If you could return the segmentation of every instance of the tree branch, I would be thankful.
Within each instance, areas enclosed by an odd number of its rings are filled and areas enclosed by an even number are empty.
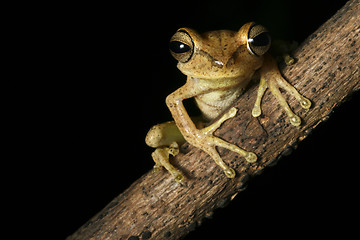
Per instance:
[[[185,235],[197,225],[204,217],[215,209],[223,206],[232,199],[234,195],[243,190],[246,183],[252,176],[259,175],[265,168],[274,164],[297,144],[306,138],[318,124],[329,118],[333,109],[341,104],[347,97],[360,88],[360,58],[358,53],[360,44],[360,7],[359,0],[350,0],[346,5],[309,37],[302,44],[293,55],[297,60],[296,64],[284,68],[282,72],[286,79],[292,84],[304,95],[312,101],[313,105],[310,110],[303,110],[294,99],[290,98],[289,102],[295,113],[299,114],[303,121],[301,127],[294,127],[290,125],[284,112],[278,105],[275,98],[268,91],[265,95],[262,104],[263,115],[258,118],[251,117],[251,110],[256,98],[257,85],[253,86],[237,101],[236,106],[239,110],[236,117],[224,123],[222,127],[214,134],[245,149],[256,153],[259,159],[255,164],[249,164],[235,153],[222,149],[218,150],[225,161],[237,171],[236,179],[227,179],[222,171],[207,154],[187,144],[182,145],[182,153],[172,159],[172,163],[184,173],[186,178],[182,183],[176,183],[168,172],[162,171],[155,173],[151,171],[141,177],[72,235],[67,240],[78,239],[177,239]]]

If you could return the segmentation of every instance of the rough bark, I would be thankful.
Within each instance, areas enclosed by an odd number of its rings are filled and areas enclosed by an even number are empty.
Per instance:
[[[182,147],[183,152],[173,159],[172,163],[184,173],[186,178],[182,183],[176,183],[166,171],[154,173],[150,171],[137,180],[126,190],[112,201],[100,212],[67,239],[177,239],[185,235],[215,209],[223,206],[231,200],[233,196],[243,190],[246,183],[251,177],[261,174],[264,168],[275,164],[284,155],[288,154],[298,143],[306,138],[318,124],[329,118],[334,108],[338,106],[349,96],[360,88],[360,58],[358,53],[360,44],[360,7],[359,0],[351,0],[329,20],[303,42],[293,55],[297,61],[294,65],[283,68],[282,72],[286,79],[297,88],[300,92],[311,100],[313,105],[310,110],[303,110],[298,104],[296,100],[289,97],[289,102],[294,111],[302,118],[302,125],[298,127],[290,125],[285,114],[269,91],[265,94],[262,104],[263,115],[258,118],[251,117],[251,110],[256,98],[257,85],[252,86],[237,102],[236,106],[239,110],[236,117],[224,123],[220,129],[216,131],[215,135],[256,153],[259,158],[256,163],[250,164],[236,154],[223,149],[218,149],[225,162],[236,170],[237,176],[233,179],[226,178],[223,172],[207,154],[187,144]]]

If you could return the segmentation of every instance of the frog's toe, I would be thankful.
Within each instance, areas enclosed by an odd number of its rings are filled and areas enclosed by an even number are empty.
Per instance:
[[[228,114],[227,117],[229,118],[233,118],[236,114],[238,110],[236,109],[238,108],[232,107],[227,114]]]
[[[252,116],[255,117],[259,117],[261,114],[261,110],[260,106],[257,105],[256,104],[252,110]]]
[[[224,171],[225,175],[229,178],[234,178],[236,175],[235,171],[233,170],[235,169],[233,169],[229,167],[230,168],[225,169]]]
[[[295,59],[293,58],[288,54],[284,54],[283,56],[285,64],[288,66],[289,66],[295,63]]]
[[[309,109],[311,106],[311,101],[308,99],[304,97],[302,97],[301,101],[300,99],[300,104],[302,108],[307,109]]]
[[[245,157],[246,161],[250,163],[253,163],[257,161],[257,157],[256,154],[255,154],[252,152],[248,152]]]
[[[155,164],[153,168],[153,173],[155,173],[159,171],[159,170],[163,167],[157,164]]]
[[[173,176],[176,182],[182,182],[184,178],[184,176],[180,173],[179,172],[173,175]]]
[[[290,123],[294,126],[300,126],[301,124],[301,118],[296,115],[291,116],[289,117],[290,119]]]
[[[179,146],[177,142],[173,142],[169,147],[169,151],[168,149],[170,155],[175,156],[179,153]]]

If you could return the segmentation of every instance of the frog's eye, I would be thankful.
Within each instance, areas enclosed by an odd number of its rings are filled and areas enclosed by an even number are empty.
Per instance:
[[[266,28],[260,25],[253,25],[250,29],[248,34],[248,38],[247,45],[249,51],[253,54],[257,56],[260,56],[264,54],[269,50],[271,43],[271,38]]]
[[[188,33],[182,30],[176,32],[171,39],[169,44],[169,48],[172,55],[175,59],[183,63],[186,63],[191,57],[192,56],[194,47],[193,42],[191,38]]]

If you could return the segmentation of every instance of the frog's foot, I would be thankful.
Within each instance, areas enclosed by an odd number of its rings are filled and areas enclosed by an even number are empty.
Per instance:
[[[152,154],[153,159],[156,164],[155,164],[154,168],[154,172],[155,172],[159,171],[161,167],[165,167],[165,169],[167,169],[177,182],[181,182],[182,181],[184,177],[180,171],[176,169],[173,165],[170,164],[169,159],[169,155],[176,156],[179,152],[179,148],[178,143],[174,142],[168,147],[160,147],[155,150]]]
[[[284,61],[286,65],[291,65],[295,63],[295,59],[291,57],[289,53],[290,53],[295,50],[298,46],[298,44],[296,41],[292,41],[274,40],[273,42],[272,40],[271,53],[274,57],[275,55],[278,62],[280,62]]]
[[[295,114],[293,112],[290,108],[287,102],[280,92],[280,88],[286,91],[292,96],[296,98],[299,102],[302,108],[307,109],[311,108],[311,101],[303,96],[290,84],[282,77],[277,67],[273,70],[266,69],[266,72],[261,74],[260,84],[259,86],[257,98],[254,107],[252,111],[252,116],[257,117],[261,115],[261,100],[267,88],[269,88],[272,93],[278,101],[281,106],[287,114],[291,124],[298,127],[301,123],[301,119]]]
[[[246,151],[235,145],[229,143],[217,137],[213,136],[213,132],[220,127],[223,122],[235,116],[237,111],[237,109],[233,107],[218,120],[209,126],[200,130],[205,136],[202,138],[204,139],[203,144],[196,146],[203,150],[207,153],[213,158],[217,165],[219,165],[223,170],[225,174],[228,178],[234,178],[236,174],[234,170],[230,167],[225,164],[218,153],[215,147],[222,147],[230,150],[239,154],[244,157],[247,161],[251,163],[256,162],[257,157],[254,153]]]

